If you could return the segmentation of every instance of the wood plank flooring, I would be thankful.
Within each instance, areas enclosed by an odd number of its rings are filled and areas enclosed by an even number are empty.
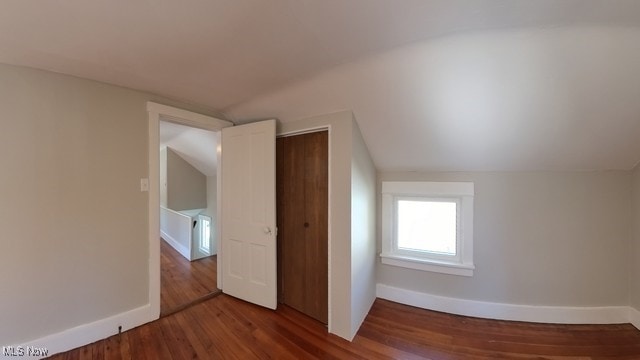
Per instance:
[[[172,247],[163,240],[161,240],[161,312],[162,316],[183,308],[185,306],[201,299],[203,299],[218,291],[217,286],[217,257],[213,256],[204,258],[190,262],[181,255]]]
[[[55,355],[52,359],[275,359],[547,359],[640,359],[640,332],[629,324],[615,325],[554,325],[488,320],[464,317],[424,310],[377,299],[355,339],[351,343],[336,336],[328,334],[324,325],[286,306],[280,306],[276,312],[249,304],[226,295],[221,295],[154,322],[66,353]]]

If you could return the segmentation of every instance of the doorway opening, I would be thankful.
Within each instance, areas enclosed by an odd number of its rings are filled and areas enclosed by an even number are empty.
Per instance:
[[[218,144],[220,140],[219,132],[223,128],[233,126],[230,122],[152,102],[147,102],[147,108],[149,119],[149,177],[148,181],[149,201],[149,229],[149,311],[156,320],[161,314],[161,263],[168,258],[163,259],[161,253],[172,253],[174,258],[191,264],[189,257],[196,259],[202,250],[199,239],[195,247],[189,242],[179,251],[161,239],[161,203],[168,199],[161,199],[161,158],[160,153],[161,145],[160,126],[162,121],[175,125],[182,125],[190,128],[212,131]],[[177,311],[210,297],[215,296],[220,285],[220,263],[215,261],[214,271],[209,270],[205,272],[209,280],[209,286],[213,291],[204,296],[198,297],[191,293],[191,297],[178,306],[171,306],[172,308],[162,309],[162,315]],[[208,229],[209,235],[209,251],[206,255],[218,252],[220,246],[213,241],[220,238],[220,226],[217,227],[213,216]],[[205,232],[198,220],[198,214],[190,214],[191,218],[195,217],[197,222],[189,221],[188,227],[192,238],[198,238]],[[215,145],[209,149],[206,156],[213,158],[219,163],[221,156],[219,146]],[[216,195],[220,190],[220,172],[216,172],[215,177],[215,183],[208,186],[216,189]],[[220,205],[216,198],[211,204],[217,217],[220,212]],[[212,260],[208,255],[204,258]],[[174,290],[174,294],[181,291]],[[205,240],[202,244],[207,245]]]
[[[217,222],[217,159],[218,133],[168,121],[160,121],[159,153],[160,163],[160,225],[161,279],[160,310],[161,316],[175,312],[192,304],[211,297],[219,291],[217,287],[217,248],[211,246],[218,241],[211,229]]]

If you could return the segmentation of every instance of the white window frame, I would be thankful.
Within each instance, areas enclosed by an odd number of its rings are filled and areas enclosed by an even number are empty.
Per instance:
[[[381,260],[384,264],[426,271],[465,276],[472,276],[475,268],[473,261],[473,217],[474,183],[470,182],[410,182],[382,181],[382,247]],[[414,251],[398,248],[397,239],[397,201],[407,199],[425,201],[438,201],[457,202],[456,256],[419,251]]]

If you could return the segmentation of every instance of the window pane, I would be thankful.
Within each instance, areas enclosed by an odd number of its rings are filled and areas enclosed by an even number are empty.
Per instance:
[[[208,253],[209,253],[210,249],[210,222],[209,220],[205,218],[201,218],[201,226],[200,243],[200,247],[201,251]]]
[[[402,249],[437,253],[456,256],[456,220],[457,202],[430,201],[398,200],[397,204],[398,218],[397,224],[398,248]]]

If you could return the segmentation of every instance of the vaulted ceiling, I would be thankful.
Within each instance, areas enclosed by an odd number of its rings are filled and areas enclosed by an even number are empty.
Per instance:
[[[377,167],[382,170],[593,170],[634,168],[640,156],[640,0],[324,0],[98,1],[69,0],[58,1],[4,0],[0,5],[0,62],[44,69],[156,93],[217,111],[236,123],[274,117],[284,122],[343,109],[353,110]]]
[[[160,121],[159,140],[160,148],[169,147],[186,161],[206,176],[215,176],[217,172],[217,156],[215,156],[217,149],[217,137],[215,133],[210,131],[200,129],[164,121]]]

